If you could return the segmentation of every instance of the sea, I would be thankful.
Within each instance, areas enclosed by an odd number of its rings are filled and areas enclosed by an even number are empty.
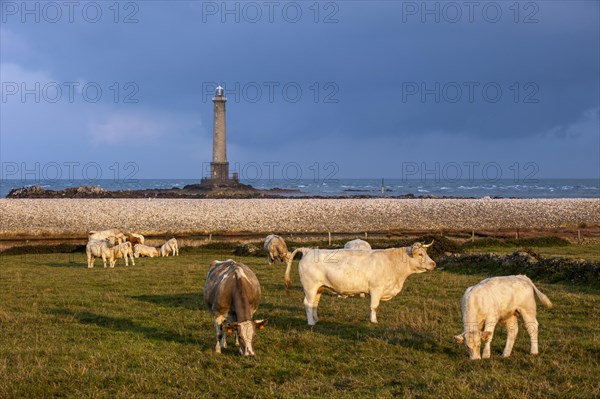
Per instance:
[[[277,179],[265,180],[246,180],[241,183],[249,184],[258,189],[268,189],[275,188],[300,190],[302,193],[285,194],[289,196],[396,196],[410,194],[417,196],[460,197],[482,198],[486,196],[508,198],[600,198],[600,179],[542,179],[514,181],[509,179],[493,180],[463,180],[377,179],[358,179],[341,178],[337,179],[315,180],[310,179],[292,180]],[[198,179],[151,179],[49,180],[35,180],[5,179],[0,181],[0,197],[4,198],[12,189],[22,187],[37,185],[47,189],[56,190],[81,186],[99,186],[108,190],[133,190],[157,188],[182,188],[187,185],[199,183]]]

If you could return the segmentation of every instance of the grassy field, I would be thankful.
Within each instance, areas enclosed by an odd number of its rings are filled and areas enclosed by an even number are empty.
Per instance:
[[[86,269],[84,253],[0,256],[0,398],[94,397],[101,398],[230,397],[378,397],[501,397],[532,398],[600,397],[600,287],[568,284],[537,284],[555,305],[551,311],[538,304],[538,319],[540,323],[540,356],[528,355],[529,339],[522,325],[511,358],[500,358],[506,335],[499,328],[492,344],[492,360],[469,362],[465,348],[457,346],[450,337],[461,332],[460,300],[465,288],[489,276],[458,271],[436,271],[410,277],[398,297],[380,305],[378,325],[369,324],[369,298],[339,299],[330,294],[322,297],[319,313],[321,320],[314,328],[307,326],[302,302],[303,294],[294,262],[292,295],[285,297],[282,266],[269,267],[264,257],[235,258],[254,268],[262,285],[263,299],[255,318],[268,318],[269,324],[257,337],[255,358],[240,358],[231,338],[223,355],[214,354],[215,334],[212,321],[201,300],[208,264],[213,260],[233,257],[228,250],[190,251],[177,258],[143,259],[126,269],[121,260],[115,269],[104,269],[97,260],[95,269]]]
[[[586,244],[584,245],[572,245],[560,247],[551,247],[529,246],[528,248],[540,255],[545,257],[558,256],[573,259],[584,259],[596,262],[600,262],[600,245],[594,244]],[[504,246],[487,246],[485,247],[473,248],[465,249],[465,253],[487,253],[491,252],[499,254],[509,254],[515,251],[516,247]]]

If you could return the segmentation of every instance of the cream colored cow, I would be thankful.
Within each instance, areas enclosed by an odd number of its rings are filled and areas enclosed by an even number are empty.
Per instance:
[[[158,257],[160,256],[159,251],[160,250],[154,247],[141,244],[136,244],[134,247],[134,256],[135,258],[144,257]]]
[[[467,289],[463,295],[462,302],[463,333],[454,337],[458,344],[466,343],[470,359],[475,360],[491,357],[490,347],[495,327],[499,323],[506,325],[508,335],[506,344],[503,354],[504,358],[510,356],[518,330],[517,315],[522,317],[531,340],[530,354],[538,354],[538,322],[536,318],[536,305],[534,293],[546,307],[551,308],[552,304],[548,297],[538,290],[531,280],[525,275],[508,276],[489,278]],[[485,343],[482,356],[480,352],[482,339]]]
[[[115,259],[119,259],[124,258],[125,260],[125,265],[128,266],[128,258],[130,258],[133,266],[135,266],[133,251],[132,247],[131,242],[127,241],[126,242],[113,246],[114,256]]]
[[[361,250],[373,250],[368,242],[361,239],[356,239],[354,240],[349,241],[344,245],[344,249]]]
[[[129,232],[124,234],[127,240],[128,241],[133,245],[139,244],[143,244],[145,243],[145,239],[143,235],[137,233]]]
[[[119,244],[126,241],[126,236],[118,229],[113,228],[113,229],[104,230],[100,231],[90,231],[88,234],[88,240],[105,240],[111,237],[115,238]]]
[[[178,256],[179,254],[179,250],[177,240],[174,238],[170,238],[166,243],[162,245],[159,251],[161,257],[167,257],[169,256],[169,252],[171,252],[173,256]]]
[[[377,324],[377,311],[381,301],[388,301],[400,293],[406,280],[410,275],[434,270],[437,264],[427,255],[427,250],[433,243],[425,245],[416,241],[411,247],[395,248],[367,251],[342,249],[338,250],[326,250],[306,248],[298,248],[289,255],[285,276],[285,286],[289,291],[290,283],[290,271],[294,256],[299,251],[303,255],[298,267],[301,282],[305,293],[304,304],[309,325],[314,325],[318,320],[317,310],[322,291],[326,288],[340,295],[350,296],[363,293],[370,295],[370,321]]]
[[[95,258],[102,258],[104,267],[105,268],[107,267],[106,262],[108,258],[109,261],[109,265],[112,269],[115,265],[114,251],[112,245],[114,241],[112,242],[108,240],[89,240],[86,246],[87,264],[87,268],[93,268]]]

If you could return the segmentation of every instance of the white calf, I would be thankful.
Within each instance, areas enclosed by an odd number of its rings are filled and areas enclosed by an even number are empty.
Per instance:
[[[134,257],[137,258],[141,256],[142,257],[159,257],[159,251],[157,248],[140,244],[136,244],[134,247]]]
[[[116,245],[113,247],[114,253],[114,257],[115,259],[119,259],[124,258],[125,260],[125,265],[128,266],[128,256],[131,260],[133,265],[135,266],[134,258],[132,249],[131,242],[126,241],[126,242]]]
[[[106,262],[107,258],[109,260],[109,264],[112,269],[115,265],[115,260],[113,247],[112,247],[110,242],[106,240],[91,240],[87,243],[86,248],[87,260],[88,268],[93,268],[95,258],[102,258],[104,267],[105,268],[107,267]]]
[[[160,256],[163,257],[168,257],[169,253],[170,252],[171,252],[173,256],[178,256],[179,254],[178,244],[176,238],[172,238],[160,247]]]
[[[466,343],[470,359],[491,358],[490,347],[495,327],[499,323],[506,324],[508,336],[503,354],[504,358],[510,356],[518,330],[517,316],[522,316],[526,328],[531,340],[530,354],[538,354],[538,323],[536,317],[536,305],[534,293],[546,307],[551,308],[552,304],[548,297],[541,292],[527,276],[521,275],[490,278],[482,281],[478,284],[467,289],[462,299],[463,333],[454,337],[458,344]],[[482,338],[486,342],[482,356],[480,352],[481,342]]]

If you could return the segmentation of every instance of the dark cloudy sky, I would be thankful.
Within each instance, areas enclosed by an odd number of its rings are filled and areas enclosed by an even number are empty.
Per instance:
[[[1,158],[4,177],[18,177],[25,168],[53,175],[57,163],[65,179],[70,168],[77,175],[83,166],[95,161],[106,179],[113,176],[115,162],[123,174],[126,163],[136,164],[136,178],[197,178],[212,152],[212,93],[216,83],[224,85],[227,93],[228,157],[231,163],[259,165],[265,178],[270,170],[279,178],[285,165],[293,162],[302,167],[303,177],[313,177],[315,162],[321,173],[330,173],[334,164],[337,177],[401,177],[416,167],[466,176],[470,169],[478,177],[490,163],[507,178],[535,173],[535,177],[598,177],[600,173],[600,39],[598,1],[475,2],[345,1],[252,2],[156,1],[105,2],[15,2],[1,1]]]

